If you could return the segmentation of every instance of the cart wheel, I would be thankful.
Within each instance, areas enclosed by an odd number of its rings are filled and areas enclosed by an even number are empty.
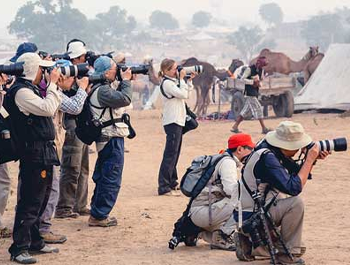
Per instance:
[[[283,94],[280,95],[274,98],[273,103],[273,109],[277,117],[284,117],[284,111],[285,113],[284,104],[284,98]]]
[[[264,105],[263,108],[263,114],[264,118],[267,118],[268,116],[268,105]]]
[[[244,105],[244,97],[241,91],[236,91],[233,95],[231,103],[231,109],[234,119],[236,119],[240,113]]]
[[[290,92],[292,91],[287,91],[284,95],[283,93],[284,103],[284,116],[287,117],[292,117],[292,116],[294,112],[294,98],[292,93]]]

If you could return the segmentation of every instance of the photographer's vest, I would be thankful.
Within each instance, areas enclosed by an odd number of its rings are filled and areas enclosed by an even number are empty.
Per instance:
[[[6,96],[6,108],[10,115],[14,133],[18,141],[18,145],[21,151],[20,159],[24,162],[34,163],[44,165],[59,165],[59,161],[54,143],[55,135],[55,130],[52,117],[37,116],[33,114],[29,114],[28,116],[21,112],[15,102],[16,93],[23,88],[28,88],[34,92],[38,96],[42,98],[38,88],[25,79],[18,78],[12,87],[11,87]]]
[[[95,119],[99,119],[101,123],[102,122],[109,121],[113,119],[121,119],[124,112],[125,112],[125,108],[120,108],[102,107],[98,100],[98,91],[101,87],[106,86],[110,86],[109,89],[116,89],[107,84],[96,84],[92,89],[91,93],[90,100],[91,111]],[[116,137],[127,137],[129,134],[129,129],[128,125],[121,121],[120,121],[102,129],[102,137],[101,141],[104,141],[103,138],[107,138]]]
[[[246,84],[245,86],[244,95],[249,96],[251,96],[258,97],[259,93],[259,88],[252,85],[250,85]],[[250,66],[251,72],[251,73],[247,78],[247,79],[251,79],[255,76],[258,75],[261,80],[262,73],[262,69],[260,72],[254,65],[252,66]]]
[[[272,188],[266,183],[261,183],[257,187],[257,179],[259,179],[259,176],[255,176],[254,169],[257,163],[261,158],[261,156],[271,151],[266,148],[262,148],[252,153],[247,162],[242,170],[242,176],[239,181],[240,195],[239,202],[242,212],[254,212],[255,204],[252,198],[251,193],[259,189],[260,193],[265,197],[265,205],[267,205],[276,194],[276,191],[272,189],[268,191],[266,195],[267,188]]]

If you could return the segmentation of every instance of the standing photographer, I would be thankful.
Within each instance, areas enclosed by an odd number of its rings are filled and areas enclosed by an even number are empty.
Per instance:
[[[162,77],[161,88],[164,92],[163,99],[163,113],[162,122],[166,135],[166,144],[159,172],[158,181],[158,195],[175,196],[181,196],[179,195],[177,178],[178,179],[176,167],[179,157],[181,149],[183,129],[186,121],[186,112],[185,101],[189,96],[189,88],[184,79],[186,73],[184,69],[178,72],[177,67],[177,63],[171,59],[165,59],[161,62],[159,76],[161,79]],[[192,74],[190,80],[196,75]]]
[[[54,143],[55,131],[52,119],[62,101],[56,85],[59,77],[59,72],[55,69],[51,72],[50,77],[51,83],[47,90],[47,94],[45,98],[40,94],[38,86],[42,78],[44,67],[52,67],[55,63],[48,61],[43,61],[36,53],[25,53],[18,58],[16,62],[23,62],[23,77],[18,77],[8,92],[7,99],[7,109],[13,121],[13,128],[12,133],[18,137],[18,150],[21,150],[20,157],[20,167],[19,178],[21,182],[20,190],[18,191],[20,199],[17,204],[13,235],[13,243],[9,249],[12,260],[22,264],[35,263],[37,260],[29,255],[28,250],[44,253],[58,252],[58,249],[46,246],[39,232],[40,217],[44,210],[48,201],[51,189],[53,168],[54,165],[59,165],[59,161]]]
[[[269,212],[276,226],[280,226],[281,236],[289,251],[295,256],[300,256],[305,252],[305,248],[302,248],[302,231],[304,212],[304,205],[302,199],[298,196],[302,191],[307,181],[314,164],[317,159],[323,159],[330,153],[326,151],[319,151],[318,143],[308,150],[304,162],[301,167],[293,158],[299,151],[306,152],[306,148],[312,141],[311,137],[305,133],[301,124],[290,121],[284,121],[279,124],[275,131],[269,132],[266,136],[265,140],[260,143],[249,158],[243,170],[243,174],[240,181],[241,193],[240,199],[242,210],[243,221],[249,219],[256,210],[256,205],[252,197],[255,191],[259,190],[264,197],[265,207],[270,207]],[[247,261],[253,260],[259,248],[255,249],[252,253],[252,245],[249,239],[241,233],[237,233],[235,236],[237,251],[236,252],[238,259]],[[276,245],[278,250],[277,259],[281,264],[305,264],[302,259],[295,257],[291,260],[280,245]]]

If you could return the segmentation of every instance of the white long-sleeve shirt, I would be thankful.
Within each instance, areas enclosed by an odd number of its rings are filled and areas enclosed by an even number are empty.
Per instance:
[[[46,97],[42,98],[36,94],[29,88],[23,88],[19,90],[16,94],[15,98],[15,102],[21,112],[28,116],[29,114],[33,114],[37,116],[53,117],[55,113],[58,109],[62,101],[62,97],[61,93],[57,90],[57,86],[55,84],[51,83],[47,90]]]
[[[171,80],[164,80],[163,85],[163,89],[165,93],[168,97],[174,97],[169,99],[162,95],[163,101],[163,111],[162,122],[163,126],[175,123],[181,126],[185,125],[186,116],[185,99],[189,99],[189,92],[191,87],[186,84],[184,80],[180,80],[180,83],[176,78],[165,77]]]

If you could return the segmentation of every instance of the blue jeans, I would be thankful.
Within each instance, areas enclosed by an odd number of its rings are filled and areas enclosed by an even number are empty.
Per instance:
[[[99,151],[93,175],[93,180],[96,184],[91,201],[91,216],[100,220],[107,218],[109,214],[115,205],[121,184],[124,161],[124,138],[115,137],[111,139],[100,152]]]

